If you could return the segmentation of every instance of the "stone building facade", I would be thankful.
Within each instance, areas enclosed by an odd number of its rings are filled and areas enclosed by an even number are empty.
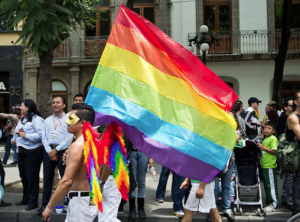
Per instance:
[[[52,77],[53,79],[52,83],[53,90],[53,94],[58,94],[62,95],[66,98],[68,111],[71,109],[74,96],[79,93],[86,96],[103,50],[105,46],[108,36],[97,35],[97,29],[92,37],[86,34],[93,32],[87,32],[87,28],[84,29],[79,29],[72,32],[70,38],[61,45],[58,50],[55,51],[54,56]],[[142,3],[135,3],[135,8],[136,12],[141,12],[143,9],[145,14],[148,9],[148,15],[153,16],[153,20],[157,26],[170,36],[170,25],[170,5],[169,0],[158,0],[154,1],[150,0],[143,0]],[[38,86],[39,65],[39,60],[34,54],[28,53],[23,60],[23,67],[24,75],[23,80],[24,84],[23,97],[32,99],[37,102],[39,91],[43,90],[42,86]],[[102,9],[109,10],[110,20],[110,28],[111,28],[119,10],[122,1],[118,0],[112,0]]]
[[[194,0],[190,1],[174,0],[137,0],[134,5],[134,11],[151,21],[173,39],[184,46],[188,46],[190,40],[196,36],[200,38],[199,28],[203,23],[209,26],[210,32],[207,36],[208,40],[212,40],[212,36],[218,39],[218,42],[211,43],[207,58],[207,66],[234,89],[246,106],[248,98],[255,95],[267,103],[271,100],[274,66],[274,58],[278,50],[281,37],[275,14],[275,0],[253,0],[249,1],[239,0]],[[110,22],[105,24],[102,20],[97,20],[93,30],[86,27],[72,32],[70,38],[62,44],[55,52],[53,66],[53,83],[53,94],[60,94],[66,97],[68,104],[68,110],[70,110],[74,96],[78,93],[86,95],[108,37],[111,28],[117,15],[122,1],[118,0],[102,0],[100,5],[94,5],[101,10],[101,16]],[[300,85],[299,61],[300,55],[300,20],[295,16],[289,50],[284,73],[284,79],[285,95],[293,93]],[[30,98],[38,102],[38,93],[43,88],[38,86],[39,64],[38,57],[29,53],[23,61],[23,88],[23,98]],[[293,8],[300,11],[300,0],[293,0]],[[195,46],[194,54],[201,58],[200,50]],[[264,105],[261,105],[259,112],[264,113]]]

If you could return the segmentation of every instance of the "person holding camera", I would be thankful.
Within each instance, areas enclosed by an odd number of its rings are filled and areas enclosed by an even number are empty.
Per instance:
[[[16,147],[11,144],[11,140],[14,134],[14,131],[17,124],[20,118],[21,112],[19,107],[14,107],[13,112],[14,113],[10,114],[0,113],[0,118],[7,119],[6,124],[3,130],[3,134],[7,137],[5,147],[5,154],[3,159],[2,164],[4,167],[8,164],[7,163],[10,153],[10,151],[13,147],[14,152],[13,163],[10,164],[17,164],[18,160],[17,154],[16,151]]]

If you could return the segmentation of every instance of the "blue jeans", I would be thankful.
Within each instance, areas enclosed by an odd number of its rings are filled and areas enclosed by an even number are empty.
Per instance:
[[[18,162],[18,153],[16,151],[16,146],[12,145],[12,150],[14,151],[13,160],[14,162]]]
[[[285,173],[284,172],[284,177],[282,189],[282,194],[281,203],[285,203],[290,206],[294,205],[293,204],[293,174]]]
[[[233,197],[235,196],[234,184],[235,182],[233,181],[235,180],[231,181],[231,189],[230,187],[231,192],[230,192]],[[217,189],[218,194],[221,193],[222,193],[222,183],[223,182],[219,181],[218,185],[219,186],[214,188]]]
[[[144,154],[138,151],[130,151],[129,154],[129,158],[132,165],[132,169],[134,177],[137,183],[138,193],[138,198],[144,198],[146,197],[145,184],[146,174],[148,165],[149,157]],[[136,198],[136,187],[131,194],[130,192],[129,194],[129,198]]]
[[[170,171],[169,169],[163,166],[162,167],[162,168],[160,176],[159,181],[156,192],[156,198],[164,198],[165,194],[166,188],[167,183]]]
[[[221,200],[222,209],[223,213],[231,213],[232,211],[230,207],[231,205],[231,180],[233,173],[233,169],[234,171],[235,164],[233,164],[231,168],[224,174],[220,177],[222,182],[222,202]],[[218,189],[219,178],[217,176],[215,179],[215,201],[217,201]]]
[[[5,164],[6,166],[7,162],[7,161],[9,157],[11,148],[12,148],[11,140],[13,136],[12,135],[8,135],[6,140],[5,149],[5,154],[3,160],[3,164]]]
[[[174,211],[183,210],[183,208],[182,201],[185,196],[186,191],[181,189],[180,188],[181,184],[185,179],[185,177],[180,176],[174,172],[173,171],[172,189],[171,194],[172,192],[173,205],[173,209]],[[159,182],[156,193],[156,197],[159,198],[164,198],[167,183],[170,171],[169,169],[163,166],[162,169],[160,176]]]

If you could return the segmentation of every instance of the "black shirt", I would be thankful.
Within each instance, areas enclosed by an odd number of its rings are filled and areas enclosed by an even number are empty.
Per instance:
[[[287,114],[283,112],[280,116],[279,116],[276,130],[277,134],[277,138],[279,138],[279,136],[285,132],[285,129],[288,116]]]

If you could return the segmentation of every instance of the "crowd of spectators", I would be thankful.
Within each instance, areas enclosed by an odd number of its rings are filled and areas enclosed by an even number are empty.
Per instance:
[[[40,166],[43,162],[44,177],[42,205],[36,214],[41,215],[45,209],[51,197],[54,173],[57,168],[62,179],[66,167],[62,161],[62,157],[69,146],[74,140],[74,136],[67,131],[67,125],[65,121],[70,113],[65,113],[66,102],[63,96],[54,96],[52,103],[53,114],[44,120],[41,116],[33,100],[27,99],[23,101],[20,107],[14,107],[12,114],[0,113],[0,118],[7,119],[4,131],[6,137],[5,154],[0,168],[1,183],[3,187],[5,173],[3,167],[17,164],[18,166],[23,187],[23,198],[15,205],[26,205],[26,210],[38,209],[39,181]],[[275,211],[278,207],[278,197],[276,159],[278,139],[285,132],[293,139],[300,139],[300,127],[298,118],[293,116],[300,115],[300,91],[293,97],[284,98],[281,111],[275,101],[267,102],[265,109],[265,114],[260,122],[257,110],[262,101],[254,97],[249,98],[247,110],[243,110],[243,104],[240,100],[235,102],[230,113],[236,121],[237,146],[241,141],[263,139],[257,145],[262,151],[259,168],[267,197],[265,211]],[[235,201],[234,182],[235,175],[234,152],[231,157],[233,162],[225,173],[217,176],[212,182],[207,185],[199,181],[190,180],[179,175],[164,166],[162,168],[156,192],[157,203],[164,203],[166,186],[170,172],[173,173],[172,186],[173,212],[178,217],[184,217],[183,221],[191,221],[194,210],[209,213],[213,220],[220,221],[215,210],[217,201],[220,201],[224,215],[231,221],[235,220],[232,210],[232,205]],[[146,194],[146,188],[145,179],[147,170],[153,166],[154,161],[139,151],[127,138],[126,143],[131,170],[131,178],[136,186],[131,189],[129,195],[129,217],[134,220],[136,216],[136,202],[139,217],[143,219],[147,217],[144,209]],[[295,214],[300,212],[300,174],[298,170],[296,175],[285,173],[282,190],[281,205],[285,206]],[[196,199],[206,203],[205,194],[199,195],[199,191],[204,190],[206,185],[206,192],[212,191],[208,198],[215,203],[204,206],[202,211],[194,207]],[[121,203],[119,207],[119,213],[124,213],[123,207],[126,202],[118,196],[116,200]],[[79,94],[74,97],[74,103],[83,103],[83,96]],[[15,151],[13,161],[10,165],[7,161],[12,148]],[[1,206],[9,206],[12,204],[2,201]],[[192,200],[191,194],[196,195]],[[65,197],[66,203],[69,198]]]

